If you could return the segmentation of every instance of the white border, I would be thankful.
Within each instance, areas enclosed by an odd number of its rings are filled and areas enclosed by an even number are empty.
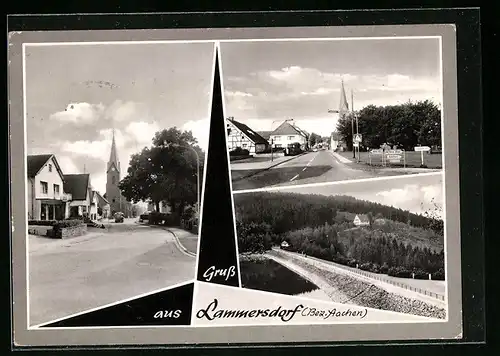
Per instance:
[[[190,327],[193,323],[194,313],[194,308],[196,304],[196,297],[198,293],[197,283],[198,279],[199,264],[201,247],[201,237],[203,214],[205,187],[207,169],[207,165],[209,153],[211,130],[211,124],[212,120],[211,115],[213,103],[213,91],[215,74],[215,70],[217,55],[217,44],[218,43],[214,42],[213,47],[213,58],[212,62],[213,64],[212,69],[210,97],[209,101],[208,114],[209,125],[208,126],[208,142],[206,150],[205,158],[205,162],[203,176],[203,184],[201,192],[199,211],[198,242],[197,248],[194,279],[193,298],[191,306],[191,314]]]
[[[27,330],[37,329],[41,326],[97,310],[141,297],[171,289],[192,283],[194,283],[192,309],[194,304],[194,299],[196,287],[196,280],[199,256],[201,228],[202,214],[202,209],[204,197],[204,191],[207,167],[208,153],[208,145],[205,150],[204,158],[203,177],[201,181],[201,188],[199,212],[198,241],[197,252],[195,266],[195,274],[192,280],[175,284],[164,288],[149,292],[108,304],[70,315],[37,325],[31,325],[30,318],[30,313],[29,276],[30,272],[29,265],[29,248],[28,219],[26,219],[25,229],[26,277],[26,295],[27,299],[26,304]],[[198,42],[203,43],[214,42],[214,63],[215,61],[215,41],[121,41],[119,42],[97,42],[93,43],[89,42],[63,42],[59,43],[55,42],[45,43],[22,43],[22,65],[23,87],[23,109],[24,131],[24,173],[27,178],[27,101],[26,92],[27,88],[26,83],[26,47],[47,46],[75,46],[91,44],[131,44],[178,43],[183,43]],[[44,328],[44,330],[49,329],[59,330],[74,329],[131,328],[143,327],[142,326],[124,326],[122,327],[115,326],[111,327],[90,327]],[[208,123],[208,130],[207,135],[210,136],[211,114],[211,104],[212,100],[210,97],[207,117]],[[26,179],[25,188],[25,200],[26,208],[28,208],[28,179]],[[160,325],[154,327],[180,327],[184,325]],[[213,90],[213,81],[214,73],[212,73],[211,89],[209,95],[212,96]],[[178,250],[185,254],[185,252],[177,246]],[[215,65],[212,70],[215,71]],[[150,325],[144,327],[152,327]]]
[[[228,135],[226,127],[227,123],[226,121],[227,119],[225,115],[226,111],[225,94],[223,80],[222,57],[220,49],[220,43],[218,43],[219,51],[219,65],[220,73],[221,93],[221,97],[224,116],[223,121],[225,141],[226,151],[226,157],[228,166],[229,188],[232,211],[233,219],[233,229],[234,233],[235,245],[236,260],[238,272],[238,280],[239,288],[243,287],[242,286],[241,281],[241,275],[239,253],[238,238],[236,226],[236,222],[235,209],[232,184],[231,165],[229,152],[228,145]]]

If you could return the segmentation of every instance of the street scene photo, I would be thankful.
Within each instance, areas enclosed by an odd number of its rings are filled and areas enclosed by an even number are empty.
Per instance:
[[[229,155],[233,192],[272,187],[280,187],[442,171],[441,109],[442,88],[439,38],[387,38],[387,39],[313,40],[221,42],[221,61]]]
[[[262,291],[359,306],[443,320],[447,319],[445,256],[443,176],[440,172],[378,179],[367,182],[348,182],[340,184],[323,184],[284,188],[267,191],[233,193],[242,287]]]
[[[29,326],[38,326],[149,293],[174,287],[194,279],[199,229],[199,213],[209,132],[210,107],[214,62],[214,43],[155,42],[29,44],[24,47],[26,151],[27,213],[28,221],[27,246]]]

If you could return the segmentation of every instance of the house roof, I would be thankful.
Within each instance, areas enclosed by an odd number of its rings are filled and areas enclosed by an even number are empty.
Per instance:
[[[271,135],[273,131],[258,131],[257,133],[265,139],[268,140],[270,139],[270,135]]]
[[[64,188],[64,192],[72,194],[72,200],[85,200],[87,196],[87,193],[90,181],[90,174],[68,174],[63,176],[65,181]]]
[[[294,135],[298,134],[302,136],[307,137],[307,135],[304,131],[297,127],[297,126],[293,125],[287,121],[285,121],[277,127],[271,134],[274,135]]]
[[[27,155],[27,173],[29,178],[34,178],[51,158],[52,158],[55,164],[55,166],[62,178],[63,178],[63,174],[61,169],[54,155],[52,154],[42,154],[38,155]]]
[[[369,219],[367,215],[363,214],[359,214],[355,216],[358,217],[362,223],[363,222],[368,223],[369,221]]]
[[[260,135],[249,128],[248,126],[233,119],[228,119],[233,125],[252,141],[257,144],[268,144],[268,141],[265,139]]]
[[[94,191],[93,193],[97,196],[98,202],[98,204],[109,204],[108,200],[101,195],[98,191]]]

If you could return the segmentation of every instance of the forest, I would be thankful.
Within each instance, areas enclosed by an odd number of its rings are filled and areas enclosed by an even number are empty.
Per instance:
[[[443,221],[432,217],[417,215],[403,210],[345,196],[326,196],[289,193],[260,192],[249,194],[239,194],[234,196],[239,253],[256,253],[263,252],[286,241],[290,244],[289,250],[378,273],[385,273],[399,277],[428,278],[428,273],[433,274],[433,279],[444,279],[444,244]],[[371,225],[357,229],[352,222],[356,214],[367,214]]]

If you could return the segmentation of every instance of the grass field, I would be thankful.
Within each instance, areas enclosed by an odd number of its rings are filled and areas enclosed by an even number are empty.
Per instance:
[[[387,162],[387,167],[404,167],[402,166],[411,167],[420,167],[421,163],[421,153],[412,151],[407,151],[405,153],[405,157],[406,165],[403,159],[402,159],[400,163],[391,163]],[[424,164],[427,168],[442,169],[442,154],[432,154],[424,153]],[[368,152],[360,152],[360,164],[370,164],[370,156]],[[372,155],[371,166],[382,166],[382,160],[380,155]],[[337,152],[342,156],[351,160],[353,160],[353,154],[351,150],[346,152]]]
[[[297,295],[318,290],[317,286],[299,275],[278,263],[270,259],[263,257],[240,257],[240,270],[242,287],[252,289],[289,295]]]

